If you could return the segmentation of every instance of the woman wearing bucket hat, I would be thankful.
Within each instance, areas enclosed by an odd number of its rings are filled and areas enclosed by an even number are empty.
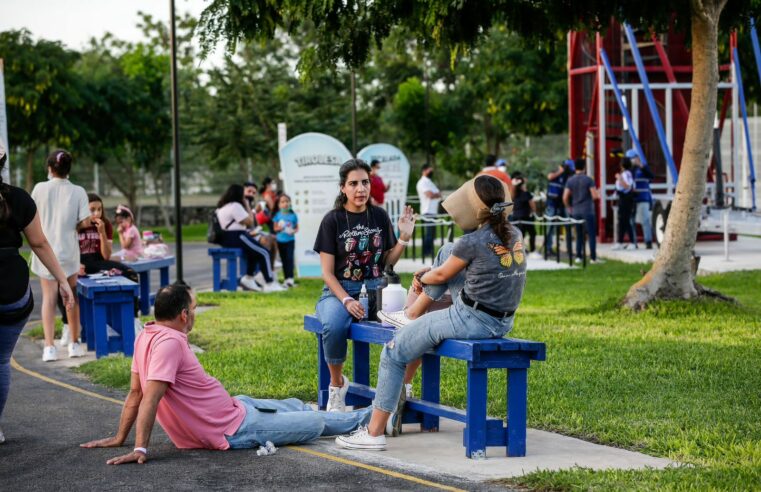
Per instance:
[[[380,314],[400,328],[393,339],[383,349],[379,368],[377,389],[370,424],[349,435],[336,438],[337,445],[350,449],[381,450],[386,448],[384,432],[388,427],[397,428],[401,425],[402,410],[399,397],[406,365],[448,338],[478,339],[502,337],[512,329],[514,313],[520,302],[525,284],[526,262],[520,231],[509,223],[507,218],[513,208],[507,184],[491,176],[481,175],[469,181],[444,201],[442,205],[461,228],[477,230],[463,236],[455,244],[448,244],[441,248],[431,270],[421,275],[419,281],[423,286],[423,293],[406,312]],[[419,315],[444,294],[448,288],[454,304],[447,309]]]

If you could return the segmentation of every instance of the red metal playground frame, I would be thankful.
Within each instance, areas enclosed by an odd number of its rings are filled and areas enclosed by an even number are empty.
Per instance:
[[[598,206],[598,233],[600,241],[609,242],[613,236],[614,177],[621,158],[610,153],[615,149],[639,146],[656,177],[652,184],[654,197],[653,220],[656,229],[664,226],[677,180],[690,104],[692,68],[691,55],[685,44],[685,35],[671,29],[662,35],[648,30],[634,30],[611,19],[605,35],[574,32],[568,33],[568,111],[570,156],[587,158],[587,168],[600,188],[603,197]],[[719,98],[721,102],[718,131],[722,132],[730,106],[731,161],[722,167],[726,192],[731,196],[738,187],[738,157],[734,148],[743,143],[738,137],[742,130],[737,109],[738,86],[733,71],[733,58],[720,66]],[[707,194],[711,196],[715,180],[714,159],[709,170]],[[737,47],[737,38],[735,32],[729,36],[730,49]],[[658,121],[652,117],[651,108],[656,108]],[[622,104],[627,108],[627,116],[622,109]],[[609,71],[604,67],[609,60]]]

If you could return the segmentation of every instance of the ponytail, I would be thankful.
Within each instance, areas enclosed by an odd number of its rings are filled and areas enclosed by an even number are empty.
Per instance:
[[[507,217],[508,208],[511,208],[512,203],[506,202],[510,197],[506,195],[505,188],[500,180],[492,176],[487,175],[483,175],[476,178],[474,182],[475,191],[478,196],[485,205],[490,208],[487,218],[483,223],[488,223],[492,228],[493,232],[497,235],[505,247],[509,246],[512,238],[511,230],[512,226]]]

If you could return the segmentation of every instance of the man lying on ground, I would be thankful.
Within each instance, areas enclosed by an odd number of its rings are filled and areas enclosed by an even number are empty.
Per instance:
[[[175,446],[182,449],[196,448],[221,450],[262,446],[269,440],[276,446],[306,442],[321,436],[346,434],[368,423],[371,412],[370,408],[344,413],[315,411],[298,399],[276,400],[255,399],[247,396],[231,397],[218,380],[206,374],[188,343],[187,335],[193,327],[197,302],[194,292],[186,284],[176,283],[160,289],[156,296],[154,309],[156,321],[148,323],[136,339],[131,372],[131,386],[123,407],[116,436],[83,443],[84,448],[122,447],[134,423],[136,427],[135,447],[132,452],[108,460],[107,464],[144,463],[148,460],[149,439],[156,419]]]

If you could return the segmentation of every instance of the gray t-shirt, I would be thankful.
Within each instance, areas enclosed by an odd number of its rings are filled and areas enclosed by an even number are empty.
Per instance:
[[[567,180],[565,187],[571,191],[571,202],[572,212],[573,216],[584,215],[594,214],[594,202],[589,188],[595,188],[595,183],[593,179],[584,174],[576,174]]]
[[[455,242],[452,254],[468,263],[465,272],[465,283],[464,290],[469,298],[497,311],[515,311],[519,305],[525,285],[527,263],[521,232],[512,225],[510,245],[504,245],[488,224],[473,232],[463,236]]]

